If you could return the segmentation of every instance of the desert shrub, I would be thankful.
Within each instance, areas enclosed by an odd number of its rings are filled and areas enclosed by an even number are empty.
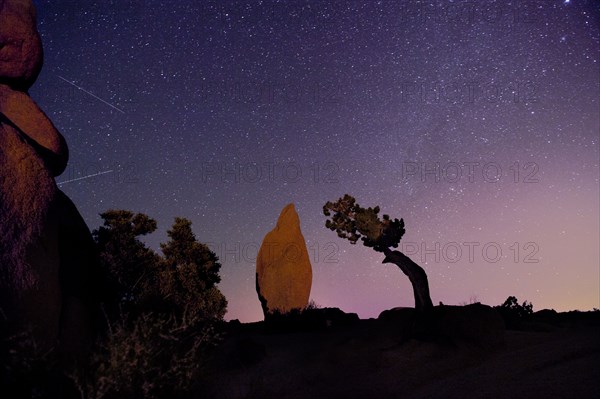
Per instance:
[[[301,309],[293,309],[288,312],[283,313],[277,310],[273,311],[265,319],[265,327],[268,332],[280,333],[306,331],[325,330],[332,328],[351,326],[359,320],[358,315],[351,313],[346,313],[337,308],[322,308],[312,300],[307,306]]]
[[[76,387],[73,383],[62,371],[65,365],[55,349],[42,351],[31,331],[24,329],[16,332],[6,321],[0,308],[0,398],[27,398],[48,399],[59,398],[63,399],[79,397]]]
[[[51,353],[45,354],[38,351],[34,340],[31,334],[26,331],[15,333],[10,332],[6,323],[0,323],[0,387],[5,392],[10,392],[17,397],[34,397],[42,395],[49,390],[47,384],[50,367],[54,361],[53,357]]]
[[[90,399],[111,398],[161,398],[169,396],[180,396],[191,390],[195,384],[200,383],[210,357],[210,349],[220,341],[220,335],[213,322],[201,322],[197,319],[191,320],[184,316],[180,318],[162,313],[144,313],[131,320],[115,324],[92,357],[92,367],[94,374],[92,378],[82,378],[81,374],[74,377],[85,396]]]
[[[513,296],[509,296],[504,303],[498,306],[494,307],[500,314],[503,317],[506,327],[510,329],[517,329],[521,327],[522,322],[528,320],[533,313],[533,306],[531,302],[524,301],[522,304],[519,304],[517,298]]]

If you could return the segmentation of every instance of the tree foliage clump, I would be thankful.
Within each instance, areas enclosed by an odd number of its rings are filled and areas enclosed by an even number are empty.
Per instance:
[[[393,248],[397,248],[400,241],[405,232],[404,223],[403,219],[390,219],[389,215],[384,214],[381,220],[379,217],[380,207],[368,208],[362,208],[351,195],[346,194],[335,202],[328,201],[324,206],[323,211],[325,216],[331,216],[331,220],[326,220],[326,227],[331,230],[336,232],[340,238],[348,239],[354,245],[360,238],[365,246],[370,247],[379,252],[384,252],[385,249]]]
[[[157,222],[146,215],[123,210],[110,210],[99,215],[104,221],[103,225],[93,232],[99,253],[101,268],[106,281],[102,299],[112,317],[116,307],[124,308],[126,312],[137,307],[139,308],[153,291],[153,280],[161,262],[160,256],[141,241],[140,237],[153,233],[157,228]]]
[[[227,301],[218,288],[220,265],[218,258],[206,245],[198,242],[192,230],[190,220],[178,217],[168,233],[169,241],[161,244],[162,256],[148,247],[140,238],[156,231],[157,222],[146,215],[122,210],[110,210],[100,215],[104,221],[103,225],[93,232],[100,254],[101,265],[105,275],[105,294],[103,299],[107,321],[107,330],[92,356],[91,374],[74,376],[80,389],[87,397],[96,399],[130,397],[159,398],[188,391],[195,384],[199,383],[211,349],[221,339],[218,326],[226,311]]]
[[[203,319],[212,318],[223,319],[227,303],[225,298],[216,287],[220,280],[219,271],[221,266],[216,255],[204,244],[198,242],[191,228],[191,222],[183,218],[176,218],[172,229],[168,231],[170,241],[160,246],[164,255],[164,267],[162,267],[158,278],[160,295],[171,307],[179,312],[186,312],[194,317]]]

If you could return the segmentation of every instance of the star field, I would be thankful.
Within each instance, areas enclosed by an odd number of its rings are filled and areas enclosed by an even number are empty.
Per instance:
[[[393,265],[381,265],[382,255],[362,246],[352,246],[324,227],[323,204],[350,192],[364,206],[380,205],[383,212],[405,220],[407,232],[401,243],[403,251],[428,271],[433,301],[450,304],[476,300],[494,305],[513,295],[533,302],[535,308],[588,309],[600,306],[599,246],[600,8],[594,0],[492,1],[483,3],[460,1],[240,1],[172,2],[133,0],[129,1],[35,1],[46,57],[43,71],[30,93],[67,139],[71,153],[69,169],[56,180],[76,204],[92,230],[100,224],[99,213],[113,207],[143,212],[158,220],[159,230],[146,240],[156,250],[177,215],[191,219],[198,238],[211,246],[223,262],[221,288],[229,302],[228,319],[259,320],[262,316],[254,284],[254,258],[265,234],[272,229],[283,206],[295,202],[313,265],[312,299],[322,306],[332,306],[370,318],[394,306],[412,306],[412,292],[407,278]]]

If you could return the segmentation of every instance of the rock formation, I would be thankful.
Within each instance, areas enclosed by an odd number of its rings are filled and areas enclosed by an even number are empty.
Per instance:
[[[436,329],[436,334],[450,339],[455,342],[460,340],[475,343],[481,346],[487,346],[492,347],[504,344],[505,325],[500,315],[496,310],[489,306],[477,303],[461,306],[439,306],[434,308],[433,315],[437,322],[435,325]]]
[[[35,81],[42,67],[43,59],[41,40],[37,31],[35,10],[31,0],[0,0],[0,39],[2,46],[0,46],[0,82],[19,90],[27,90]]]
[[[466,342],[486,347],[495,347],[500,346],[504,343],[505,325],[499,313],[492,307],[478,303],[462,306],[452,306],[442,305],[431,308],[426,313],[418,312],[412,308],[395,308],[383,311],[377,319],[399,333],[399,336],[404,339],[419,338],[453,343]]]
[[[34,6],[30,0],[0,0],[0,311],[0,321],[11,331],[30,330],[39,348],[46,351],[57,346],[62,352],[82,353],[91,341],[91,317],[94,304],[94,287],[96,268],[93,240],[88,229],[73,203],[57,187],[54,178],[64,171],[69,156],[65,140],[48,118],[29,96],[26,91],[34,82],[42,66],[42,47],[36,27]]]
[[[286,313],[293,309],[304,309],[308,304],[312,281],[312,269],[305,241],[300,228],[300,221],[293,204],[288,204],[281,212],[276,227],[265,236],[257,256],[256,269],[256,288],[266,318],[271,313],[275,311]]]

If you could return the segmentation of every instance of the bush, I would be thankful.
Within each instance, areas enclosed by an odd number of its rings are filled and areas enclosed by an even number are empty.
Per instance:
[[[4,398],[23,398],[52,399],[57,398],[66,399],[70,398],[77,399],[81,397],[74,383],[63,371],[72,367],[55,350],[41,351],[32,333],[28,330],[14,331],[8,323],[2,317],[2,312],[0,308],[0,394]]]
[[[158,398],[181,395],[192,389],[193,385],[201,381],[210,355],[210,349],[221,339],[213,322],[199,322],[158,313],[144,313],[130,321],[122,320],[120,324],[115,324],[92,358],[93,376],[73,376],[81,390],[89,399],[120,398]]]
[[[522,305],[519,305],[517,298],[513,296],[509,296],[503,304],[498,306],[494,307],[500,314],[503,318],[507,329],[520,329],[522,322],[528,320],[533,313],[533,306],[531,302],[524,301]]]
[[[325,330],[338,327],[346,327],[354,324],[359,320],[358,315],[351,313],[346,313],[337,308],[322,308],[312,300],[304,309],[293,309],[287,313],[282,313],[277,310],[269,314],[264,323],[267,331],[274,333]]]
[[[198,242],[191,229],[191,221],[178,217],[168,234],[170,241],[161,245],[163,256],[158,255],[139,240],[140,236],[154,232],[157,223],[147,216],[126,211],[111,210],[101,215],[106,222],[94,234],[99,247],[107,284],[105,299],[107,330],[102,336],[92,357],[89,372],[80,371],[71,375],[84,397],[93,399],[108,398],[158,398],[181,395],[192,390],[193,385],[201,383],[212,348],[221,341],[219,325],[226,311],[227,301],[218,288],[220,264],[217,257],[205,245]]]

